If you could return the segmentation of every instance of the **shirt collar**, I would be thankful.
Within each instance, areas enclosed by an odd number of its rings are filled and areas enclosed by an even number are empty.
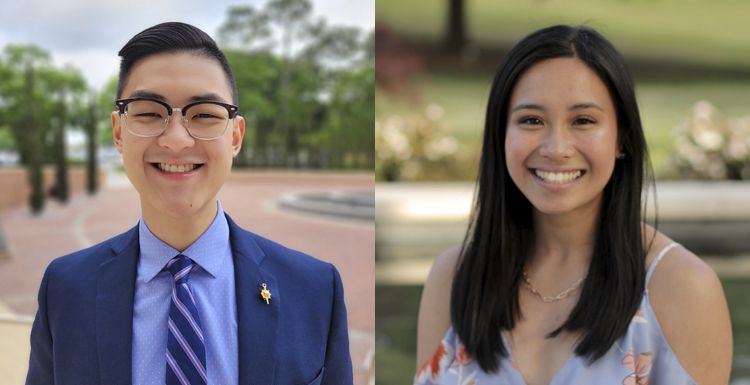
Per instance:
[[[218,208],[216,217],[207,230],[181,254],[187,256],[212,276],[216,278],[225,262],[223,260],[227,254],[219,251],[229,247],[229,227],[220,202],[217,201]],[[169,261],[180,253],[176,250],[159,239],[151,232],[141,216],[138,229],[140,249],[139,273],[147,283],[160,273]]]

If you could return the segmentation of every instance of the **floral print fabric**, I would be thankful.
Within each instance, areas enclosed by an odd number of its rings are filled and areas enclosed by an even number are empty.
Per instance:
[[[652,360],[651,356],[651,352],[640,354],[634,361],[633,352],[631,349],[622,361],[623,367],[634,370],[634,373],[625,378],[623,382],[624,385],[648,385],[648,375],[651,365]]]
[[[455,354],[449,356],[448,352],[454,352],[453,346],[442,341],[433,355],[418,372],[416,376],[417,380],[416,383],[426,384],[439,384],[446,372],[456,375],[456,383],[462,385],[476,385],[478,380],[474,380],[478,370],[468,371],[464,372],[464,367],[472,362],[472,358],[465,352],[463,344],[458,343],[455,350]]]
[[[634,316],[626,333],[610,349],[605,356],[588,366],[583,358],[573,355],[552,380],[551,385],[580,384],[648,385],[649,384],[691,385],[695,383],[680,364],[663,335],[648,299],[648,290],[646,290],[641,305]],[[420,368],[415,377],[415,384],[446,385],[486,385],[493,384],[526,385],[511,352],[508,357],[500,359],[500,369],[495,373],[485,373],[466,351],[451,327],[432,357]],[[665,253],[678,244],[672,244],[663,249],[652,263],[647,273],[646,285],[653,270]],[[503,341],[509,353],[510,350],[503,334]]]

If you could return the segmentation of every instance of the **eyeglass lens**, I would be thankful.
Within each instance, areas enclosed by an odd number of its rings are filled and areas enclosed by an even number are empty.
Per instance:
[[[136,135],[151,136],[159,135],[165,128],[168,121],[169,113],[166,107],[158,103],[151,101],[140,100],[131,102],[125,107],[125,122],[129,130]],[[191,135],[197,138],[211,139],[221,136],[226,129],[229,119],[229,113],[225,107],[210,103],[202,103],[190,107],[186,112],[187,128]],[[179,112],[175,112],[173,118],[182,118]]]

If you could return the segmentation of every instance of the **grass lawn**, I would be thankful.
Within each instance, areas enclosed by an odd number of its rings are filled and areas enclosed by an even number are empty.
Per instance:
[[[671,148],[671,129],[682,121],[691,107],[700,100],[708,100],[719,108],[726,116],[735,118],[750,115],[750,82],[727,82],[704,83],[638,83],[636,89],[640,111],[655,170],[658,175]],[[403,100],[392,97],[376,91],[376,118],[381,121],[392,115],[404,115],[423,110],[426,105],[436,102],[446,110],[444,120],[462,145],[479,150],[484,122],[484,115],[492,76],[473,76],[438,74],[431,73],[414,80],[414,85],[421,98],[421,106],[410,106]],[[461,179],[474,180],[474,175],[468,175]]]
[[[601,32],[626,56],[683,60],[750,67],[750,24],[746,21],[750,12],[750,2],[742,0],[660,0],[656,1],[590,0],[466,0],[466,19],[471,40],[481,45],[510,45],[534,30],[555,24],[586,24]],[[441,40],[448,0],[378,0],[375,7],[377,23],[388,25],[396,31],[428,41]]]
[[[417,318],[423,286],[376,286],[376,352],[375,357],[376,381],[378,385],[412,385],[416,366],[416,342]]]

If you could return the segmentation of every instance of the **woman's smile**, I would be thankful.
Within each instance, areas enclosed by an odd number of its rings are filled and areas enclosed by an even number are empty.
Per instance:
[[[539,179],[544,182],[550,184],[560,185],[564,184],[568,184],[577,180],[585,174],[587,170],[561,171],[556,172],[552,171],[546,171],[542,169],[536,168],[527,169]]]

